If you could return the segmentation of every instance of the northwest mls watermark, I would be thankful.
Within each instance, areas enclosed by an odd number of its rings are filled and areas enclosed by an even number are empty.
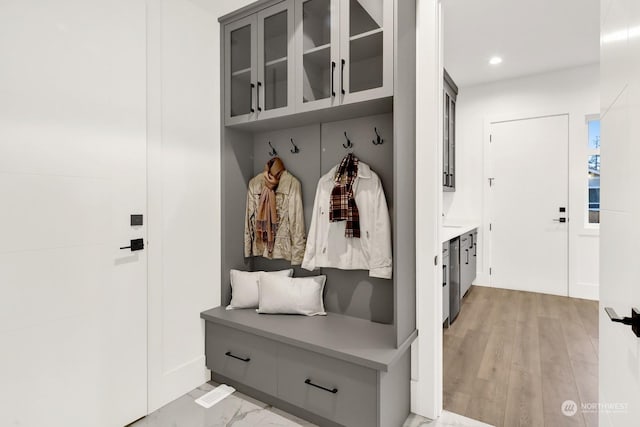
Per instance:
[[[567,400],[562,403],[561,408],[562,413],[567,417],[571,417],[575,415],[580,411],[582,413],[628,413],[628,403],[609,403],[591,402],[581,403],[579,406],[574,400]]]

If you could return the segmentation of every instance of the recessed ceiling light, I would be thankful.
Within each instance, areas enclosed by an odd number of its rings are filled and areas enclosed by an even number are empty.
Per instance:
[[[503,61],[503,59],[502,58],[498,56],[494,56],[489,60],[489,64],[492,65],[497,65],[502,63]]]

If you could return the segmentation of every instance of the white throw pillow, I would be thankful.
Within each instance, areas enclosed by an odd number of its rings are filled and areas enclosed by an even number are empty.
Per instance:
[[[229,305],[226,310],[252,308],[257,308],[259,300],[259,282],[261,275],[269,276],[292,277],[294,270],[292,269],[270,272],[259,271],[251,272],[230,269],[230,280],[232,291],[232,298]]]
[[[309,316],[320,315],[326,315],[323,302],[323,291],[326,279],[326,276],[304,277],[298,278],[286,277],[271,275],[262,275],[260,279],[259,288],[259,304],[257,312],[267,314],[300,314]]]

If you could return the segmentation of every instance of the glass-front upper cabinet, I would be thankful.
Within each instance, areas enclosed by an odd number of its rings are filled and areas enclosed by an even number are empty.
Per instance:
[[[297,32],[296,59],[299,63],[296,86],[297,92],[297,107],[299,111],[305,111],[393,95],[393,0],[296,0],[296,24]]]
[[[294,108],[294,95],[295,89],[293,85],[295,72],[293,57],[294,51],[294,0],[288,0],[277,4],[258,13],[258,69],[257,92],[257,109],[258,119],[270,118],[274,116],[293,113]]]
[[[247,17],[227,25],[225,29],[225,98],[226,112],[225,123],[228,125],[248,122],[292,113],[294,108],[294,94],[293,77],[295,73],[293,57],[294,47],[294,19],[293,0],[286,0]]]
[[[340,69],[342,104],[393,95],[393,0],[341,0],[340,4],[341,10],[341,28]]]
[[[444,104],[443,107],[443,171],[443,190],[447,192],[451,192],[455,191],[456,185],[456,103],[458,91],[458,87],[446,70],[444,70],[443,97]]]
[[[340,88],[338,78],[339,42],[340,38],[339,23],[340,0],[296,0],[295,6],[297,35],[296,33],[296,57],[297,63],[296,86],[297,106],[299,111],[305,111],[337,105],[340,101],[338,94]]]
[[[256,119],[256,112],[257,58],[256,54],[257,48],[257,20],[255,14],[229,24],[225,28],[225,124],[235,124],[245,122]]]

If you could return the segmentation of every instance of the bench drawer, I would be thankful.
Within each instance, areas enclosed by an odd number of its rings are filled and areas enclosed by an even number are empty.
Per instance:
[[[377,371],[367,368],[283,344],[278,345],[278,397],[292,404],[340,424],[351,427],[369,427],[378,425],[377,380]]]
[[[276,360],[277,350],[277,344],[273,341],[235,329],[213,323],[207,321],[206,328],[206,363],[208,368],[214,372],[269,394],[275,395],[277,391],[277,364]]]

